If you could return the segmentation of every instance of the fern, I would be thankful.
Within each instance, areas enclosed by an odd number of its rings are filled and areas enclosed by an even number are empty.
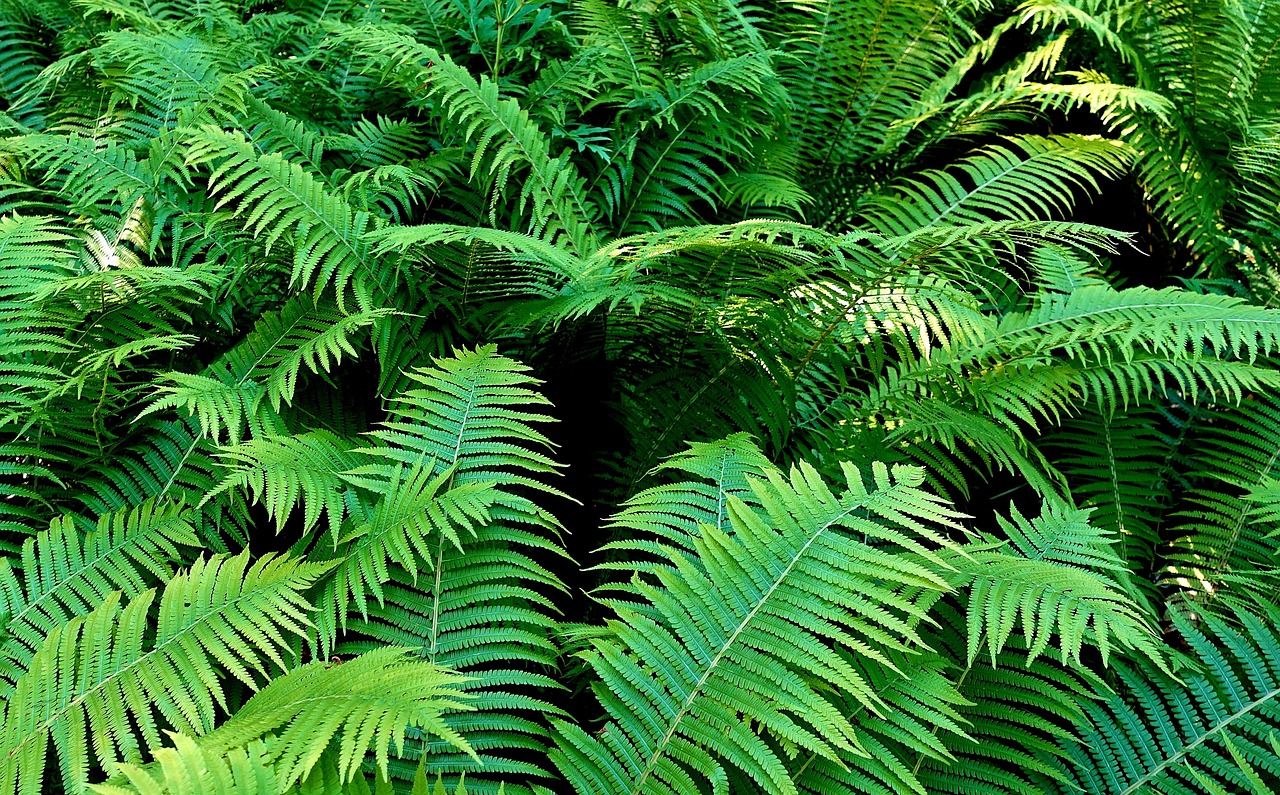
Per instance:
[[[955,169],[966,181],[946,172],[926,172],[887,196],[872,200],[864,215],[866,225],[886,233],[899,235],[938,224],[972,223],[1001,218],[1035,219],[1064,214],[1072,205],[1074,191],[1099,187],[1091,173],[1116,177],[1126,165],[1129,154],[1113,141],[1075,137],[1040,138],[1024,137],[1010,139],[1005,146],[989,147],[960,162]]]
[[[1233,763],[1229,742],[1243,759],[1269,779],[1280,775],[1280,765],[1265,739],[1276,730],[1278,689],[1275,666],[1277,643],[1269,613],[1257,615],[1242,611],[1233,617],[1238,626],[1208,615],[1199,627],[1176,615],[1173,624],[1201,668],[1184,674],[1185,688],[1143,665],[1120,668],[1119,691],[1085,707],[1088,717],[1081,744],[1065,747],[1074,764],[1071,782],[1079,791],[1117,793],[1188,791],[1205,781],[1227,791],[1247,791],[1250,784],[1242,768]]]
[[[596,212],[581,193],[581,179],[567,157],[552,158],[547,140],[515,101],[500,99],[497,85],[485,78],[476,79],[446,55],[422,46],[395,31],[372,28],[356,28],[344,34],[347,41],[366,50],[385,70],[395,72],[404,85],[428,89],[427,95],[440,104],[447,117],[465,131],[465,137],[475,142],[470,175],[473,179],[485,164],[497,192],[501,192],[514,168],[529,168],[529,175],[519,193],[519,209],[529,208],[532,214],[529,230],[533,234],[554,239],[560,232],[567,236],[571,250],[593,248],[594,237],[590,225]]]
[[[188,734],[211,730],[217,709],[226,707],[225,691],[215,675],[215,663],[251,687],[275,665],[283,667],[288,645],[283,633],[305,633],[309,606],[301,595],[325,568],[284,558],[265,557],[250,567],[248,555],[202,561],[166,584],[155,619],[151,618],[156,591],[146,590],[122,606],[120,592],[111,592],[92,612],[60,625],[50,632],[15,685],[0,727],[6,754],[0,773],[6,787],[22,793],[39,793],[44,776],[47,746],[52,740],[64,782],[75,791],[84,791],[91,757],[103,764],[139,759],[140,739],[120,723],[133,720],[146,748],[160,747],[156,716]],[[154,619],[154,638],[145,637]]]
[[[337,665],[318,661],[298,667],[260,690],[230,719],[200,738],[172,732],[172,746],[155,750],[156,765],[121,764],[115,779],[131,784],[131,788],[109,783],[89,788],[100,795],[139,792],[283,793],[308,790],[313,779],[324,775],[323,768],[332,765],[338,782],[365,781],[360,769],[366,748],[373,743],[380,778],[386,780],[389,751],[403,744],[406,728],[413,726],[437,734],[467,750],[466,744],[441,721],[440,710],[466,708],[457,699],[457,679],[424,662],[409,660],[402,650],[386,647]]]
[[[292,231],[294,254],[291,282],[312,286],[317,299],[331,282],[340,307],[344,305],[347,284],[375,266],[360,236],[376,226],[369,214],[354,210],[341,199],[325,190],[325,184],[301,166],[276,153],[258,155],[249,141],[242,135],[208,128],[193,132],[187,163],[216,163],[210,179],[210,193],[219,197],[219,207],[253,196],[253,206],[241,209],[244,224],[269,247],[287,231]]]
[[[450,718],[454,728],[481,750],[480,760],[463,759],[451,749],[426,748],[428,772],[521,773],[546,774],[540,765],[513,761],[507,754],[541,748],[545,729],[521,713],[533,710],[557,715],[558,709],[530,691],[555,685],[540,669],[555,663],[555,647],[549,639],[552,606],[547,593],[564,588],[538,557],[561,553],[557,540],[548,536],[559,524],[524,494],[558,493],[530,476],[555,471],[551,459],[525,446],[549,444],[533,424],[549,419],[536,410],[546,400],[530,389],[534,382],[523,367],[488,346],[437,361],[434,368],[409,373],[417,387],[399,396],[387,422],[371,434],[380,444],[357,451],[382,462],[351,471],[351,481],[381,494],[364,524],[349,534],[346,560],[339,566],[321,598],[328,606],[320,621],[321,643],[333,643],[337,625],[346,620],[346,600],[354,599],[362,616],[347,629],[385,643],[413,644],[423,658],[469,674],[466,691],[476,695],[476,713]],[[401,532],[386,520],[388,516],[404,516],[411,523]],[[415,615],[418,629],[405,627],[402,617]],[[363,600],[365,592],[377,596],[377,606]],[[360,650],[369,646],[354,640],[349,647]],[[397,481],[406,472],[409,482]]]
[[[930,795],[1265,791],[1279,771],[1268,709],[1280,473],[1275,472],[1280,176],[1279,12],[1270,2],[1034,0],[1018,5],[926,0],[410,1],[0,0],[0,695],[0,789],[17,792],[303,793],[869,793]]]
[[[1189,592],[1212,590],[1220,576],[1229,572],[1272,568],[1275,555],[1273,536],[1277,530],[1265,511],[1257,512],[1255,500],[1263,496],[1280,460],[1280,428],[1276,424],[1280,418],[1271,397],[1258,398],[1218,412],[1234,420],[1223,427],[1206,423],[1203,431],[1189,439],[1187,458],[1193,480],[1178,510],[1171,515],[1169,535],[1172,548],[1168,553],[1168,563],[1162,578]]]
[[[118,590],[132,597],[144,591],[148,582],[171,578],[171,562],[181,559],[179,546],[192,547],[199,543],[190,522],[190,514],[177,504],[147,502],[134,509],[100,516],[95,529],[83,535],[70,516],[54,521],[48,529],[24,542],[20,562],[21,579],[8,559],[0,562],[0,614],[5,616],[4,634],[0,644],[0,670],[5,681],[2,690],[7,696],[49,633],[75,617],[85,615]]]
[[[889,665],[887,650],[909,651],[919,641],[912,624],[921,615],[917,602],[946,589],[945,583],[918,563],[867,543],[873,538],[936,560],[924,543],[942,540],[925,522],[949,524],[952,516],[930,496],[916,490],[920,472],[876,467],[870,490],[856,469],[845,469],[848,492],[833,495],[810,466],[793,470],[789,481],[776,472],[751,487],[763,507],[757,513],[734,497],[728,501],[733,534],[703,524],[691,560],[673,549],[652,583],[635,583],[637,602],[615,601],[610,605],[619,617],[583,656],[603,682],[596,692],[611,720],[595,737],[563,721],[557,722],[554,761],[571,783],[583,791],[678,792],[700,780],[724,788],[729,765],[760,786],[795,792],[784,765],[760,734],[827,758],[859,747],[857,734],[838,708],[808,682],[828,682],[875,712],[885,705],[867,680],[817,638],[826,636],[840,648]],[[860,606],[873,597],[873,611]],[[745,709],[746,724],[736,716]]]
[[[1001,519],[1003,534],[1009,538],[1009,552],[972,551],[968,559],[955,562],[960,574],[954,584],[969,588],[967,611],[968,663],[972,664],[984,640],[993,666],[1015,628],[1020,625],[1027,648],[1027,666],[1048,647],[1052,635],[1058,635],[1063,664],[1072,659],[1080,666],[1082,646],[1086,640],[1097,647],[1104,665],[1108,663],[1113,646],[1122,646],[1168,671],[1158,645],[1155,630],[1148,618],[1123,593],[1115,578],[1127,576],[1128,570],[1110,547],[1111,540],[1087,523],[1087,514],[1048,504],[1039,518],[1028,520],[1014,510],[1009,521]]]
[[[331,304],[315,304],[305,298],[294,298],[277,313],[265,314],[245,339],[209,368],[210,375],[173,372],[161,376],[168,383],[157,388],[157,398],[138,416],[143,417],[173,408],[183,408],[198,419],[202,435],[218,440],[224,429],[233,443],[238,442],[247,424],[256,434],[270,428],[271,416],[261,417],[260,402],[265,398],[274,413],[280,414],[282,402],[292,403],[303,367],[315,374],[325,374],[344,357],[357,356],[351,339],[357,331],[388,315],[391,310],[371,310],[347,315]]]

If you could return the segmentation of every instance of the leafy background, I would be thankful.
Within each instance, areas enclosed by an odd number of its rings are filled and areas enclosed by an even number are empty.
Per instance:
[[[1280,231],[1280,7],[1265,0],[941,0],[466,0],[280,1],[0,0],[0,789],[21,793],[566,793],[672,795],[711,793],[1271,793],[1280,774],[1280,617],[1274,561],[1280,524],[1280,315],[1275,304]]]

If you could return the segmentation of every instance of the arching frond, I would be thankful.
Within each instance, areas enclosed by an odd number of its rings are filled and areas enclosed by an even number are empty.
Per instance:
[[[356,357],[353,338],[364,328],[392,312],[383,308],[347,314],[330,302],[315,303],[306,297],[295,297],[275,313],[265,313],[248,335],[202,374],[175,372],[163,374],[154,399],[139,416],[180,408],[198,419],[202,434],[217,440],[225,430],[233,443],[238,442],[246,426],[261,433],[263,420],[259,415],[259,405],[264,398],[278,415],[282,403],[292,403],[303,367],[313,374],[325,374],[345,357]]]
[[[317,430],[294,435],[266,436],[223,448],[218,455],[230,472],[217,487],[206,493],[206,502],[231,489],[242,489],[263,505],[279,531],[297,506],[301,506],[304,513],[303,532],[309,532],[324,513],[332,537],[336,540],[344,517],[348,515],[348,494],[353,486],[342,476],[368,463],[369,457],[353,452],[358,443],[325,430]]]
[[[439,103],[443,112],[475,145],[470,177],[474,178],[482,169],[500,194],[514,171],[529,169],[518,195],[519,211],[530,210],[529,232],[551,240],[565,234],[571,250],[581,251],[596,247],[591,225],[597,213],[582,192],[582,180],[573,164],[566,156],[553,157],[547,139],[516,101],[500,97],[497,84],[484,77],[477,79],[448,57],[393,29],[364,27],[343,31],[342,40],[358,48],[415,94],[425,91],[425,96]]]
[[[982,150],[959,162],[953,171],[923,172],[896,190],[871,199],[863,215],[865,224],[885,233],[899,235],[938,224],[971,223],[992,219],[1045,219],[1063,215],[1073,206],[1077,192],[1099,189],[1098,177],[1117,177],[1128,164],[1131,154],[1124,146],[1112,140],[1074,136],[1040,137],[1022,136]]]
[[[610,719],[596,736],[558,720],[553,762],[580,791],[674,793],[705,783],[723,789],[730,768],[774,792],[796,792],[785,765],[764,737],[828,759],[860,747],[857,733],[839,709],[814,683],[825,683],[877,713],[886,705],[868,681],[827,645],[891,666],[888,651],[912,651],[919,639],[913,626],[946,583],[912,559],[939,560],[930,548],[943,540],[936,529],[953,523],[955,514],[917,488],[923,478],[918,470],[874,467],[869,484],[855,468],[845,467],[846,492],[833,494],[812,468],[802,464],[788,479],[775,471],[751,486],[762,508],[755,511],[737,498],[728,498],[732,533],[704,524],[692,541],[693,555],[661,545],[668,568],[655,568],[653,581],[633,584],[638,602],[615,600],[609,604],[618,617],[583,656],[602,681],[596,692]]]

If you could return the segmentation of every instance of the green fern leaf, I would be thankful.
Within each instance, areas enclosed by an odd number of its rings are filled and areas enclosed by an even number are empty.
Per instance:
[[[914,623],[924,616],[921,609],[948,586],[918,560],[941,561],[924,544],[946,543],[930,525],[952,525],[955,516],[935,498],[916,489],[923,477],[918,470],[875,466],[870,490],[857,469],[844,467],[848,491],[837,497],[810,466],[800,465],[788,480],[775,472],[752,484],[759,511],[731,496],[728,507],[733,534],[704,523],[693,541],[694,556],[672,548],[652,583],[637,581],[632,587],[643,602],[611,601],[618,618],[583,656],[603,682],[596,692],[611,720],[597,736],[558,720],[553,762],[580,791],[675,793],[705,784],[724,792],[728,765],[761,787],[784,794],[797,791],[784,765],[765,737],[828,759],[837,759],[840,751],[863,754],[857,733],[837,706],[814,683],[823,683],[876,713],[887,706],[873,686],[828,645],[891,666],[887,653],[919,648]],[[893,552],[910,549],[912,558]]]
[[[166,584],[157,613],[152,610],[156,592],[146,590],[122,607],[120,592],[114,592],[91,612],[53,629],[16,683],[0,725],[0,745],[6,752],[0,763],[0,781],[7,790],[33,795],[42,791],[48,746],[52,740],[65,786],[72,792],[84,792],[92,757],[106,767],[119,760],[137,762],[141,751],[137,734],[148,748],[161,747],[157,718],[185,733],[204,733],[212,729],[217,711],[228,706],[218,667],[252,688],[276,666],[283,667],[289,646],[283,633],[305,634],[310,606],[302,595],[327,566],[268,556],[250,566],[247,553],[234,557],[201,561]]]
[[[14,682],[26,669],[48,634],[74,617],[87,614],[118,590],[131,597],[141,593],[150,581],[170,579],[172,562],[180,559],[179,546],[198,547],[189,512],[179,505],[148,501],[137,508],[100,516],[95,529],[83,535],[69,516],[53,521],[48,529],[23,543],[20,561],[0,560],[0,615],[5,617],[0,643],[0,697],[11,695]]]

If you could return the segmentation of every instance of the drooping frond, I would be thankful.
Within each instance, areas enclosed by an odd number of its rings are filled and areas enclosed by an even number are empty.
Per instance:
[[[156,751],[154,764],[150,768],[127,764],[119,764],[120,775],[110,783],[91,785],[90,791],[97,795],[308,795],[319,792],[329,795],[392,795],[395,791],[386,777],[377,777],[372,784],[364,774],[345,782],[332,751],[322,755],[307,777],[293,786],[285,787],[276,765],[272,764],[269,748],[263,741],[254,741],[226,752],[209,752],[196,740],[184,734],[171,734],[172,745]],[[431,781],[421,766],[413,781],[413,793],[448,794],[438,784],[434,791],[430,789]],[[467,795],[467,789],[461,783],[452,795]]]
[[[178,408],[197,418],[203,435],[217,440],[225,433],[233,443],[238,442],[246,426],[260,434],[264,429],[264,418],[259,416],[263,399],[279,415],[282,403],[292,403],[303,367],[311,373],[325,375],[345,357],[356,357],[353,338],[365,328],[391,312],[377,308],[347,315],[332,302],[314,302],[304,295],[290,300],[277,312],[264,314],[249,334],[201,374],[171,372],[161,375],[155,398],[139,416]],[[270,430],[272,419],[265,418],[265,429]]]
[[[403,751],[406,730],[413,727],[466,753],[473,753],[463,738],[445,723],[443,712],[472,709],[467,696],[459,689],[464,679],[429,662],[413,658],[405,649],[386,646],[341,662],[318,661],[299,666],[273,681],[248,700],[233,716],[200,739],[203,748],[220,752],[240,747],[270,731],[270,754],[285,785],[306,777],[325,749],[333,747],[338,751],[337,765],[345,781],[358,773],[366,750],[372,746],[378,771],[386,775],[390,753]]]
[[[984,654],[965,664],[966,618],[963,610],[944,602],[932,615],[938,622],[924,633],[927,642],[954,662],[952,681],[965,702],[956,707],[967,737],[937,733],[951,755],[950,759],[922,753],[916,756],[913,769],[927,792],[955,795],[977,791],[997,795],[1058,795],[1067,776],[1062,745],[1073,742],[1084,715],[1079,695],[1106,687],[1089,669],[1062,666],[1043,655],[1027,665],[1027,648],[1022,636],[1015,634],[990,666]]]
[[[353,487],[342,475],[367,463],[369,459],[352,451],[358,444],[324,429],[299,434],[268,436],[225,447],[218,454],[229,471],[225,479],[206,494],[206,502],[231,489],[241,489],[263,504],[270,518],[276,522],[278,532],[297,506],[304,510],[303,531],[309,533],[324,513],[331,535],[336,541],[344,517],[348,514],[347,492]]]
[[[213,168],[208,191],[219,199],[219,206],[231,205],[243,224],[269,248],[288,232],[294,255],[291,282],[300,286],[310,286],[317,298],[331,286],[339,304],[343,307],[348,285],[355,279],[363,285],[378,268],[361,237],[377,225],[369,213],[355,210],[340,197],[327,190],[324,181],[279,153],[259,154],[243,133],[227,132],[210,127],[193,131],[187,158],[188,164],[211,164]]]

